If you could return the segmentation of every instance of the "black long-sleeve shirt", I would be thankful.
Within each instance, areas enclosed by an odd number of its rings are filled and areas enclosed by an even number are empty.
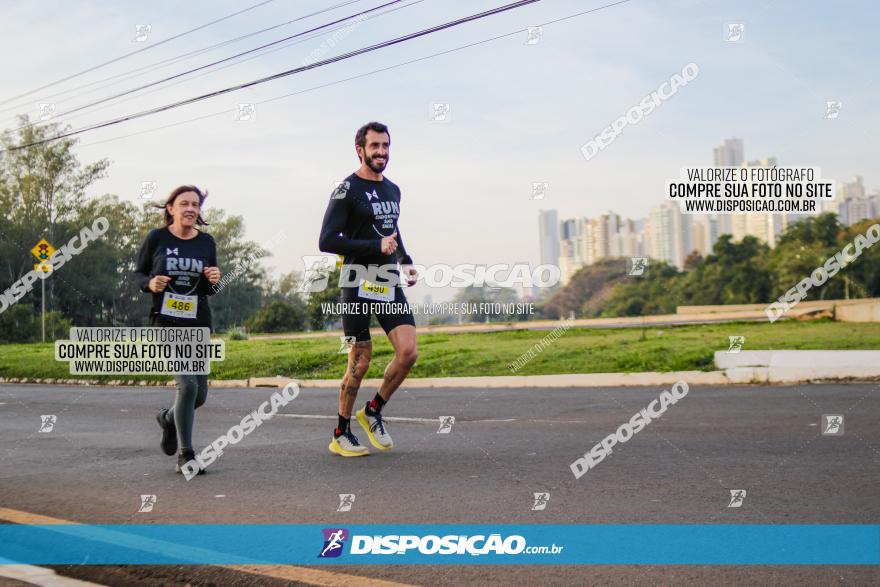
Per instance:
[[[158,319],[159,323],[175,326],[190,326],[211,327],[212,321],[207,296],[213,295],[215,291],[203,273],[205,267],[217,266],[216,243],[210,234],[200,231],[196,237],[189,239],[181,239],[173,234],[166,227],[150,231],[140,249],[134,274],[141,290],[152,294],[151,318]],[[172,278],[166,286],[165,291],[177,294],[199,296],[195,319],[176,317],[160,314],[165,292],[155,293],[149,290],[149,280],[158,275],[168,276]]]
[[[385,177],[381,182],[364,179],[353,173],[344,180],[332,193],[324,217],[319,242],[319,249],[323,252],[343,255],[345,265],[377,265],[396,264],[399,260],[401,264],[413,264],[412,258],[407,254],[398,225],[401,194],[399,187]],[[395,233],[398,246],[397,252],[387,256],[381,252],[381,239]]]

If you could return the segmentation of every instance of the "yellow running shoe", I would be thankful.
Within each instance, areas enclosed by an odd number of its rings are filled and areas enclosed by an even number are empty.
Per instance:
[[[329,446],[329,450],[334,453],[346,457],[354,457],[365,456],[369,454],[368,448],[361,445],[350,429],[338,437],[334,435]]]
[[[356,416],[357,420],[366,432],[371,443],[376,448],[384,451],[393,448],[393,442],[390,436],[386,431],[385,424],[380,412],[372,416],[366,413],[365,406],[356,412]]]

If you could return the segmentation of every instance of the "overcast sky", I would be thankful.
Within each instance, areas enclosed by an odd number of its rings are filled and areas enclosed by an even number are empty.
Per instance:
[[[181,108],[83,135],[76,151],[84,163],[107,156],[112,162],[108,178],[90,187],[90,196],[111,193],[138,203],[142,181],[157,181],[160,195],[183,183],[195,183],[211,191],[207,205],[245,216],[248,238],[265,243],[282,230],[288,237],[267,264],[278,271],[302,270],[301,256],[316,253],[320,223],[332,186],[358,167],[352,140],[357,127],[370,119],[388,123],[392,134],[391,160],[385,174],[402,188],[401,230],[416,263],[538,262],[537,210],[557,208],[561,217],[598,215],[608,210],[639,219],[662,200],[663,183],[685,165],[711,165],[712,148],[728,136],[744,138],[746,159],[776,156],[780,165],[821,166],[824,176],[842,180],[861,173],[870,192],[878,189],[878,46],[874,30],[880,10],[875,2],[723,1],[633,1],[545,27],[540,42],[528,46],[525,33],[257,106],[255,120],[240,122],[233,117],[238,104],[260,101],[333,82],[597,7],[606,2],[545,0],[536,4],[338,63]],[[49,2],[1,1],[0,42],[3,58],[2,100],[13,97],[252,5],[258,1]],[[55,102],[56,113],[381,4],[378,0],[362,1],[211,51],[80,97],[48,95],[189,52],[342,2],[276,0],[261,7],[50,88],[0,106],[0,121],[8,129],[16,113],[38,114],[38,102]],[[155,92],[69,119],[78,127],[244,82],[297,66],[322,46],[324,35],[184,83],[162,86]],[[321,56],[328,57],[506,3],[502,1],[426,1],[362,23]],[[691,61],[699,64],[700,76],[588,162],[578,148]],[[451,122],[431,122],[430,104],[450,103]],[[742,43],[724,41],[726,23],[745,23]],[[542,200],[530,200],[531,182],[549,182],[549,194]],[[824,118],[826,100],[842,101],[840,117],[832,121]],[[152,26],[146,43],[133,42],[137,23]],[[217,112],[222,115],[162,129],[157,128]],[[419,284],[410,297],[419,302],[429,289]]]

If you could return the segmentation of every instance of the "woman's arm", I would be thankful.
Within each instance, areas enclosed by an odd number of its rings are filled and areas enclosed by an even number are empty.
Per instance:
[[[221,277],[221,273],[217,265],[216,242],[211,235],[206,233],[209,238],[209,252],[207,258],[208,265],[203,270],[203,274],[208,282],[200,282],[200,293],[204,295],[214,295],[219,290],[212,287],[220,282]]]
[[[153,256],[157,240],[155,231],[150,231],[142,244],[137,257],[135,270],[133,274],[140,290],[144,292],[151,292],[149,285],[152,276],[151,275],[153,263]]]

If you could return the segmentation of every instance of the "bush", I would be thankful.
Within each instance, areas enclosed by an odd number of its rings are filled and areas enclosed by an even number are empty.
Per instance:
[[[245,329],[240,327],[236,327],[238,328],[233,328],[227,331],[227,333],[229,340],[247,340],[248,338],[247,333]]]
[[[279,300],[272,302],[252,316],[245,324],[250,332],[266,332],[266,333],[304,330],[306,321],[306,313],[301,307]]]
[[[41,319],[39,311],[35,312],[32,307],[26,304],[17,304],[0,314],[0,343],[18,343],[41,342]],[[46,341],[51,341],[68,338],[71,325],[70,321],[63,318],[62,313],[55,311],[46,312]]]

